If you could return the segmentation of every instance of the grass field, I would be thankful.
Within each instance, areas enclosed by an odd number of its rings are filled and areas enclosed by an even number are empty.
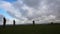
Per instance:
[[[35,26],[31,25],[18,25],[16,26],[6,26],[4,29],[1,25],[0,28],[0,34],[60,34],[60,25],[33,25]]]

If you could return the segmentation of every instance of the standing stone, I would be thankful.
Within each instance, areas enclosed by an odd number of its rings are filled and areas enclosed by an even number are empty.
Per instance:
[[[53,24],[53,22],[50,23]]]
[[[4,16],[3,21],[3,27],[5,27],[6,23],[6,18]]]
[[[15,20],[13,20],[13,26],[15,26]]]
[[[33,19],[33,27],[35,25],[35,21]]]

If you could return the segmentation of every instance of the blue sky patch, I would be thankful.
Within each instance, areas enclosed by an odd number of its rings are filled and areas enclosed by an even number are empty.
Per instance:
[[[0,14],[1,14],[7,18],[9,18],[7,19],[11,18],[13,17],[9,15],[6,11],[7,10],[5,10],[1,8],[0,9]]]
[[[18,0],[2,0],[5,1],[10,2],[14,2]]]

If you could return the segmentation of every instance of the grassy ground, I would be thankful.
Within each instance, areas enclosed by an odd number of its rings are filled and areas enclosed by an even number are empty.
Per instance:
[[[35,26],[31,25],[19,25],[17,26],[7,26],[4,28],[3,29],[0,25],[0,34],[60,34],[60,25],[33,25]]]

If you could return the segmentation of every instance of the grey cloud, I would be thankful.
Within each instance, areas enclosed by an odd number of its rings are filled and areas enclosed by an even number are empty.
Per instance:
[[[47,3],[48,7],[48,11],[52,11],[53,12],[49,13],[56,16],[56,18],[60,16],[60,1],[56,0],[51,0],[47,1],[48,5]]]
[[[16,1],[15,3],[12,3],[13,4],[13,6],[17,10],[18,10],[17,13],[22,13],[19,15],[19,14],[17,14],[18,16],[16,16],[15,12],[11,13],[11,11],[9,12],[13,16],[19,19],[20,19],[20,17],[17,17],[21,15],[21,17],[23,17],[29,19],[29,20],[35,19],[35,18],[39,18],[39,17],[42,18],[40,20],[42,19],[45,20],[47,18],[47,19],[52,17],[47,17],[49,16],[52,15],[56,17],[54,19],[59,19],[60,17],[59,17],[60,16],[60,1],[59,0],[21,0],[21,1],[18,0],[18,1]],[[44,19],[43,19],[43,16],[46,16],[46,17],[44,17]],[[22,2],[20,3],[20,2]],[[25,7],[24,7],[25,6]],[[23,7],[23,8],[22,7]],[[52,19],[53,20],[53,19]]]
[[[48,16],[52,14],[53,15],[57,16],[60,10],[59,11],[60,3],[58,0],[23,0],[22,2],[24,3],[22,4],[15,5],[21,10],[19,11],[23,14],[22,15],[25,15],[27,18],[32,19],[33,18],[37,16],[40,17],[45,15]],[[25,3],[28,7],[30,7],[35,9],[30,12],[34,11],[32,16],[27,16],[28,11],[27,10],[29,9],[24,10],[20,8],[24,6]],[[36,6],[37,8],[36,10],[35,8]],[[44,9],[45,4],[46,6]],[[44,2],[43,3],[43,4],[40,3]],[[40,10],[39,8],[40,6]],[[22,6],[21,7],[21,5],[22,5]],[[48,9],[45,9],[46,8]],[[39,12],[39,13],[38,14],[38,12]],[[54,14],[54,12],[55,12],[55,13]],[[24,14],[24,13],[25,13],[26,14]],[[34,16],[34,17],[33,17],[33,16]]]
[[[40,2],[42,1],[40,0],[23,0],[23,4],[24,3],[30,7],[38,8],[36,7],[38,7]]]

